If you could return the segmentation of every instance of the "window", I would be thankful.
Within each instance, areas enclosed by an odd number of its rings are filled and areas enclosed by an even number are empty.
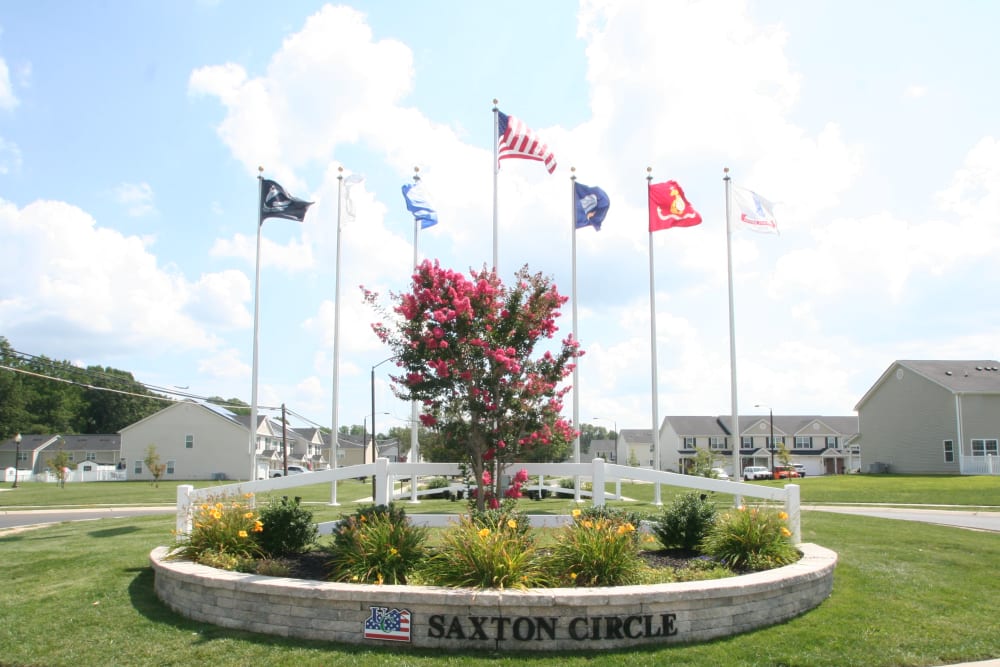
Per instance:
[[[753,436],[743,436],[741,439],[741,448],[753,449]]]
[[[175,462],[174,460],[168,460],[166,463],[166,474],[170,475],[174,474]]]
[[[17,460],[19,463],[29,461],[29,453],[26,451],[20,451],[17,456]]]
[[[685,449],[696,449],[696,437],[689,436],[685,436],[683,439]]]
[[[75,453],[73,452],[68,452],[68,460],[72,462],[73,461],[75,460]]]
[[[134,463],[134,473],[136,474],[140,474],[142,473],[142,469],[143,463],[141,460],[136,460]]]
[[[655,451],[655,449],[654,444],[650,444],[649,449],[649,450],[651,453]]]
[[[836,436],[826,436],[826,447],[831,448],[837,448],[839,445],[839,438]]]
[[[944,458],[944,462],[949,463],[953,463],[955,459],[954,452],[954,442],[950,440],[943,441]]]
[[[773,448],[777,448],[783,446],[785,442],[784,436],[775,436],[774,440],[775,444]],[[764,440],[766,441],[765,448],[772,449],[771,440],[772,438],[768,437]]]
[[[186,435],[185,438],[185,448],[188,449],[193,449],[194,438],[193,435]]]
[[[97,457],[95,452],[86,452],[85,456],[85,460],[88,461],[96,461]]]
[[[812,436],[795,436],[795,440],[794,449],[812,449]]]
[[[726,438],[722,437],[714,436],[709,438],[709,449],[722,450],[727,449]]]
[[[82,467],[82,471],[85,472],[90,472],[93,470],[92,466],[88,465],[83,465]]]
[[[976,457],[993,456],[1000,454],[1000,449],[998,449],[998,439],[972,439],[972,456]]]

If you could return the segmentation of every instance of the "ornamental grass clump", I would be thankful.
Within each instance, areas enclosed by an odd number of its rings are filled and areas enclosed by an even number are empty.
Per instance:
[[[251,560],[261,555],[261,550],[254,536],[263,531],[263,525],[252,506],[253,494],[246,494],[236,501],[223,498],[211,499],[195,508],[192,520],[192,529],[188,535],[178,537],[170,558],[185,559],[219,568],[232,570],[241,569],[247,560]]]
[[[338,530],[334,532],[332,545],[329,549],[331,559],[327,562],[331,580],[344,582],[378,584],[406,584],[409,575],[426,554],[426,528],[414,526],[401,508],[391,503],[387,506],[381,505],[362,508],[342,520]]]
[[[546,561],[551,575],[561,586],[616,586],[643,583],[646,577],[647,569],[639,554],[639,542],[636,524],[613,513],[606,511],[593,518],[578,509],[573,509],[573,522],[557,533],[556,543]]]
[[[701,544],[702,551],[735,570],[758,571],[783,566],[796,561],[800,558],[800,554],[790,540],[791,533],[786,524],[788,516],[785,512],[764,506],[747,508],[743,506],[722,514]]]
[[[510,511],[503,513],[502,508],[463,516],[443,533],[441,544],[420,568],[419,575],[422,584],[487,589],[521,589],[543,586],[547,584],[527,521],[521,513]]]
[[[716,522],[717,512],[715,505],[706,495],[695,492],[679,494],[651,523],[651,530],[665,548],[682,549],[689,552],[697,552],[702,542]]]

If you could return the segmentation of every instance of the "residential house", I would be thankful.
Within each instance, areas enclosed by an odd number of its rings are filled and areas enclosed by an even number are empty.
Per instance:
[[[898,360],[891,364],[859,401],[855,408],[859,414],[863,463],[865,471],[923,474],[1000,474],[1000,362],[993,360]]]
[[[622,429],[619,434],[618,447],[618,464],[637,467],[650,468],[655,467],[655,455],[652,429]]]
[[[713,454],[716,466],[724,468],[731,476],[739,477],[744,467],[753,466],[771,467],[779,462],[779,453],[783,449],[787,452],[790,463],[802,464],[807,475],[839,474],[851,469],[851,462],[858,463],[854,456],[858,430],[856,417],[848,416],[786,415],[739,416],[739,469],[734,472],[733,457],[732,416],[671,416],[664,419],[660,434],[661,462],[664,469],[685,472],[689,469],[698,449],[706,450]]]
[[[590,443],[585,462],[597,458],[601,458],[610,463],[618,463],[617,456],[617,444],[616,440],[610,439],[593,439]]]
[[[152,480],[152,475],[144,462],[149,446],[153,445],[166,469],[162,479],[192,480],[207,479],[247,480],[252,475],[256,478],[266,478],[281,449],[280,426],[264,416],[259,417],[252,461],[250,453],[249,416],[237,415],[223,408],[210,404],[183,400],[121,430],[121,455],[125,460],[129,479]],[[304,466],[302,459],[292,458],[288,462]]]
[[[96,434],[72,435],[50,434],[23,434],[19,448],[12,438],[0,444],[0,469],[11,468],[19,449],[19,459],[17,468],[20,472],[19,479],[46,472],[50,468],[48,461],[61,449],[66,451],[69,462],[76,464],[79,479],[97,479],[96,469],[115,469],[121,467],[120,448],[120,436],[116,434]]]

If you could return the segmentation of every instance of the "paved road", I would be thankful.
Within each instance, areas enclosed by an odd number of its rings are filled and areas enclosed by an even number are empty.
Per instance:
[[[1000,532],[1000,511],[984,511],[954,510],[868,506],[812,505],[802,505],[802,509],[902,520],[930,523],[984,531]]]
[[[90,520],[108,518],[123,518],[133,516],[156,514],[173,514],[176,510],[174,506],[161,506],[159,507],[120,507],[73,509],[8,510],[0,510],[0,530],[40,524],[57,523],[67,521]]]

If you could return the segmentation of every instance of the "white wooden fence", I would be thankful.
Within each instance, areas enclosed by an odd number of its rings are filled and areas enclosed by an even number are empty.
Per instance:
[[[605,490],[606,483],[621,481],[645,482],[734,495],[739,505],[743,496],[783,503],[794,543],[801,542],[800,519],[800,487],[790,483],[781,488],[611,464],[597,457],[589,463],[514,463],[507,472],[526,469],[530,476],[580,478],[591,482],[590,502],[595,506],[603,506],[610,495]],[[321,483],[332,483],[342,480],[374,476],[374,504],[384,505],[393,500],[392,491],[396,480],[426,477],[458,477],[463,474],[459,463],[400,463],[381,458],[372,463],[317,471],[276,478],[195,489],[190,485],[178,485],[176,526],[177,534],[188,534],[191,527],[191,507],[209,499],[251,493],[256,494],[286,490]],[[421,515],[408,512],[407,516],[418,525],[444,525],[452,517],[448,515]],[[554,516],[529,515],[533,525],[553,525],[570,521],[568,516]],[[421,489],[419,495],[439,494],[442,489]],[[544,488],[553,491],[550,487],[529,486],[521,488],[523,492]],[[321,532],[327,532],[335,522],[320,525]],[[331,490],[331,501],[335,496]]]

